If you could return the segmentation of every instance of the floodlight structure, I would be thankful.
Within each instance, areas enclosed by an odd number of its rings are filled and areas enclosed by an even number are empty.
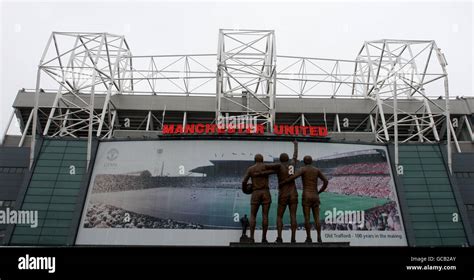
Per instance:
[[[276,113],[276,98],[343,98],[371,100],[372,108],[367,111],[367,116],[354,130],[363,127],[375,137],[374,141],[382,143],[395,143],[395,162],[398,167],[398,144],[412,141],[432,143],[446,140],[448,153],[448,165],[451,170],[451,137],[457,150],[461,152],[450,118],[448,81],[445,57],[434,41],[424,40],[397,40],[387,39],[365,42],[354,60],[276,55],[275,34],[273,30],[242,30],[220,29],[217,54],[151,55],[132,55],[124,36],[105,33],[75,33],[53,32],[48,42],[38,68],[34,110],[30,114],[20,142],[20,147],[32,122],[32,147],[37,131],[45,136],[58,137],[88,137],[88,162],[90,161],[92,138],[111,138],[118,123],[118,112],[113,102],[114,95],[125,94],[133,95],[198,96],[215,97],[215,122],[227,117],[253,117],[261,124],[266,125],[267,132],[272,132]],[[39,128],[38,114],[44,114],[39,105],[39,94],[45,86],[54,88],[56,95],[44,129]],[[157,108],[151,108],[137,129],[161,131],[167,106],[161,103],[162,116],[155,116]],[[334,132],[341,132],[339,115],[336,111]],[[297,121],[311,125],[302,112]],[[183,115],[183,125],[187,123],[186,110]],[[444,96],[443,100],[433,100],[440,95]],[[420,106],[414,109],[406,106]],[[34,155],[32,148],[31,163]]]
[[[115,119],[114,106],[110,101],[111,96],[124,90],[132,90],[132,85],[128,79],[122,79],[132,72],[125,70],[131,66],[131,60],[121,58],[131,55],[127,42],[123,36],[106,33],[80,33],[52,32],[38,67],[36,90],[36,95],[32,135],[32,147],[34,147],[36,132],[37,134],[38,113],[41,113],[38,104],[39,92],[45,84],[55,86],[57,90],[46,125],[41,133],[45,136],[58,137],[68,136],[76,138],[86,131],[88,138],[88,165],[90,161],[91,142],[94,131],[98,137],[111,135]],[[103,108],[99,113],[94,110],[95,96],[96,92],[104,95]],[[30,152],[34,154],[34,148]]]
[[[456,137],[451,123],[449,109],[449,93],[447,72],[446,68],[447,64],[445,57],[434,41],[410,40],[399,40],[383,39],[385,40],[368,41],[364,43],[356,59],[354,75],[353,94],[374,100],[376,104],[369,114],[370,127],[375,134],[377,142],[393,142],[395,146],[395,163],[398,167],[398,144],[416,140],[420,142],[439,142],[441,139],[439,134],[446,132],[449,168],[451,169],[451,134]],[[399,103],[410,102],[415,100],[421,101],[419,107],[410,113],[399,108]],[[444,95],[445,101],[443,105],[435,103],[430,97]],[[410,128],[407,135],[400,135],[400,131],[403,126]],[[460,148],[456,138],[455,145],[460,153]],[[438,129],[444,125],[444,129]]]
[[[353,95],[354,85],[366,83],[359,81],[354,81],[354,66],[357,62],[356,60],[336,59],[278,55],[277,58],[278,67],[277,72],[277,84],[280,89],[277,95],[278,97],[299,98],[331,98],[340,97],[355,98],[359,96]],[[355,88],[356,92],[360,89]]]
[[[413,141],[432,143],[442,141],[445,132],[448,152],[448,164],[451,171],[451,137],[453,138],[457,151],[461,152],[450,118],[448,80],[446,67],[447,63],[444,55],[433,40],[400,40],[385,39],[365,42],[354,60],[349,60],[284,56],[278,56],[278,68],[277,81],[286,94],[277,93],[278,97],[312,98],[316,97],[335,98],[363,98],[373,100],[374,104],[366,119],[355,127],[365,126],[374,134],[376,142],[387,143],[395,143],[395,162],[398,167],[398,144]],[[409,112],[400,108],[399,103],[413,103],[417,101],[418,107]],[[340,123],[338,113],[335,117],[336,132],[340,132]],[[444,96],[444,105],[434,101],[433,97]],[[303,113],[300,118],[303,125],[306,121]]]
[[[133,66],[125,70],[128,74],[119,79],[125,80],[133,86],[120,92],[124,94],[166,95],[171,96],[215,96],[216,54],[185,54],[183,55],[137,55],[123,56],[122,60],[129,60],[133,62]]]
[[[217,60],[216,87],[216,120],[223,117],[225,113],[231,114],[234,116],[247,116],[256,118],[257,122],[266,125],[268,131],[272,132],[275,119],[276,79],[276,60],[275,35],[273,30],[231,30],[221,29],[219,32]],[[237,108],[230,110],[229,103],[236,105]],[[241,101],[236,101],[236,99],[241,99]]]

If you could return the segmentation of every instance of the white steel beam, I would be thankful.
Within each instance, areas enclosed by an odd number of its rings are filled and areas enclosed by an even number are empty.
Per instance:
[[[3,145],[3,144],[5,140],[9,129],[11,125],[11,123],[16,112],[16,109],[13,109],[11,114],[10,115],[10,116],[6,125],[6,127],[2,136],[1,143],[0,141],[0,146]]]
[[[23,130],[21,138],[19,142],[18,147],[22,147],[29,128],[34,114],[34,110],[31,111],[25,126],[24,130]]]

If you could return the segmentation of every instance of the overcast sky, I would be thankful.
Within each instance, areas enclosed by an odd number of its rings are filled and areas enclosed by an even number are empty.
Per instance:
[[[274,29],[276,33],[277,54],[285,55],[354,59],[364,41],[386,38],[435,40],[447,57],[451,95],[474,96],[473,22],[474,4],[470,1],[425,1],[413,3],[407,1],[397,2],[320,2],[292,2],[251,1],[235,2],[171,1],[133,2],[98,1],[76,2],[19,2],[1,1],[0,66],[0,128],[2,133],[12,109],[12,104],[19,88],[35,88],[36,68],[51,31],[107,32],[125,35],[134,55],[201,53],[216,53],[218,28],[258,29]]]

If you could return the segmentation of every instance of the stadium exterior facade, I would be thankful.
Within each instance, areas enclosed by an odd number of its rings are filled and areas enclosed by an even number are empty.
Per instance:
[[[178,158],[184,163],[192,158],[181,145],[192,145],[201,158],[216,151],[243,154],[254,146],[274,145],[276,149],[269,152],[273,157],[280,151],[276,148],[296,138],[307,145],[308,152],[324,153],[321,149],[334,149],[334,153],[315,160],[329,172],[335,185],[341,186],[334,195],[352,195],[354,200],[367,196],[365,203],[380,203],[399,212],[404,243],[393,243],[411,246],[472,246],[474,222],[474,139],[474,98],[449,97],[447,61],[434,41],[396,40],[389,39],[364,42],[355,60],[313,58],[276,55],[275,32],[266,30],[219,30],[218,54],[133,56],[124,37],[106,33],[71,33],[55,32],[51,35],[38,69],[37,89],[20,89],[14,102],[10,123],[16,117],[22,134],[17,136],[5,134],[0,151],[0,200],[4,208],[39,211],[38,227],[23,225],[0,225],[4,245],[137,244],[140,234],[126,240],[109,232],[117,241],[106,240],[88,229],[97,217],[90,217],[108,202],[117,201],[118,186],[125,183],[127,191],[148,190],[154,187],[134,186],[134,179],[171,188],[177,183],[172,175],[166,175],[164,164],[156,170],[130,167],[149,156],[142,146],[161,152],[178,149],[162,161],[169,165]],[[248,117],[264,127],[264,133],[257,135],[175,133],[170,135],[162,133],[165,125],[214,124]],[[227,159],[221,162],[212,159],[212,170],[205,166],[196,167],[184,174],[203,174],[212,179],[213,173],[228,174],[217,178],[212,184],[238,180],[248,159],[239,161]],[[318,137],[292,134],[278,135],[274,130],[275,125],[323,127],[329,133]],[[183,225],[181,216],[171,222],[175,228],[232,227],[210,215],[211,222],[200,220]],[[165,219],[137,218],[145,226],[166,228]],[[181,177],[178,184],[207,185],[208,180]],[[368,180],[360,189],[350,189],[351,180]],[[123,215],[119,206],[107,209],[113,217]],[[170,245],[194,245],[184,239],[170,241]],[[106,218],[95,227],[112,227]],[[151,240],[148,244],[166,245],[167,241]],[[128,208],[134,220],[140,210]],[[394,186],[393,193],[383,187],[381,183]],[[204,152],[210,140],[214,150]],[[137,158],[132,154],[124,158],[128,150],[136,151]],[[232,233],[226,233],[223,242],[232,237]],[[191,200],[199,200],[199,195],[191,194]],[[123,180],[110,186],[105,182]],[[386,159],[390,168],[382,167]],[[373,212],[383,211],[366,206]],[[114,169],[118,165],[121,173]]]

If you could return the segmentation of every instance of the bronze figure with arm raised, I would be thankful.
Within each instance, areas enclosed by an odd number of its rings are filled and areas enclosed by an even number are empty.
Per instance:
[[[310,215],[312,210],[315,224],[316,225],[318,242],[322,243],[321,234],[321,227],[319,219],[320,205],[320,201],[319,194],[325,191],[328,186],[328,180],[322,172],[317,168],[311,165],[312,164],[312,160],[311,156],[305,156],[303,160],[305,165],[299,169],[296,173],[280,183],[279,185],[281,186],[288,182],[302,176],[303,188],[303,192],[302,201],[306,233],[307,235],[306,242],[312,242],[311,233]],[[318,178],[322,180],[323,184],[322,188],[318,191],[317,186]]]
[[[296,217],[298,198],[298,194],[296,188],[295,180],[288,180],[287,182],[279,185],[278,200],[277,219],[276,223],[277,225],[277,236],[276,243],[282,243],[283,218],[286,208],[288,207],[290,211],[291,235],[291,241],[292,243],[296,242],[296,234],[297,224]],[[278,178],[278,183],[282,182],[294,174],[296,167],[298,152],[298,144],[296,140],[293,143],[293,157],[290,161],[288,154],[282,153],[279,158],[280,163],[276,164],[265,164],[267,170],[258,174],[263,174],[276,173]]]

